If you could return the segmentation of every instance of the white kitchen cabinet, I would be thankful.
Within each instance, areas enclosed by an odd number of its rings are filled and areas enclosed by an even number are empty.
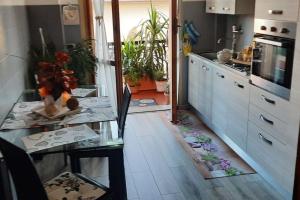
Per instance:
[[[206,3],[206,11],[207,13],[226,14],[232,14],[230,15],[239,14],[252,14],[254,11],[254,4],[255,4],[254,0],[207,0]]]
[[[210,62],[204,62],[202,66],[200,68],[200,72],[199,74],[200,76],[198,80],[199,88],[198,98],[197,107],[198,111],[203,115],[202,117],[205,123],[210,124],[211,120],[211,104],[212,92],[211,88],[212,82],[212,66],[208,63]]]
[[[228,88],[229,82],[229,76],[228,71],[219,67],[215,67],[213,70],[212,81],[213,79],[212,96],[212,108],[211,127],[214,131],[214,132],[218,134],[222,134],[226,135],[227,122],[228,102],[228,90],[225,88]]]
[[[247,151],[248,155],[252,157],[259,165],[263,167],[265,171],[275,179],[281,186],[283,188],[290,193],[292,193],[293,187],[294,176],[295,166],[295,158],[296,154],[293,147],[286,144],[284,144],[277,140],[271,135],[250,122],[249,123],[247,145]]]
[[[228,103],[227,105],[228,109],[227,120],[228,118],[227,126],[226,135],[230,138],[242,149],[246,152],[247,131],[248,119],[250,91],[250,85],[248,79],[231,73],[231,75],[229,78],[229,84],[227,92],[228,94]]]
[[[212,92],[211,88],[212,78],[212,67],[209,62],[206,61],[196,56],[192,55],[189,57],[189,61],[188,90],[188,100],[190,104],[191,105],[201,114],[202,118],[203,121],[209,124],[210,123],[211,115],[211,96]]]
[[[261,108],[285,122],[289,123],[292,119],[291,113],[293,113],[293,107],[290,103],[290,102],[286,100],[281,98],[255,86],[251,85],[251,91],[250,102],[255,105]]]
[[[201,66],[202,62],[198,61],[200,60],[192,56],[190,56],[189,59],[188,79],[188,98],[189,104],[193,106],[195,109],[197,106],[198,96],[199,84],[194,80],[198,80],[199,76],[199,70]]]
[[[255,18],[266,19],[278,20],[295,21],[295,23],[298,19],[299,7],[299,0],[256,0],[255,11]]]

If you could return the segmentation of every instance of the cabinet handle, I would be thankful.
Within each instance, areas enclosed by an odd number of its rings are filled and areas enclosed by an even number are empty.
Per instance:
[[[224,79],[226,77],[218,72],[215,74],[219,77]]]
[[[207,66],[202,66],[202,69],[206,71],[209,71],[209,68],[205,67]]]
[[[261,95],[262,99],[268,103],[275,105],[276,103],[277,102],[268,98],[263,95]]]
[[[215,8],[216,7],[213,6],[209,7],[209,10],[215,10]]]
[[[225,11],[229,11],[231,9],[228,7],[223,7],[224,12]]]
[[[274,125],[274,122],[268,119],[264,116],[261,114],[260,117],[261,120],[271,125]]]
[[[191,61],[192,65],[194,62],[192,59]]]
[[[240,84],[239,83],[235,81],[234,84],[235,85],[240,88],[244,89],[244,85]]]
[[[269,140],[262,135],[262,133],[259,133],[259,135],[260,139],[264,141],[266,143],[272,146],[273,142]]]
[[[268,13],[271,15],[282,15],[283,14],[283,10],[268,10]]]

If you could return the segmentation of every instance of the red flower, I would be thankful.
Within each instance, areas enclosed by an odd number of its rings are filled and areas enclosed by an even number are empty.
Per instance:
[[[43,70],[47,70],[51,68],[52,63],[46,62],[41,61],[41,62],[38,63],[38,66]]]
[[[69,57],[68,53],[60,51],[59,51],[55,53],[55,57],[57,62],[60,63],[65,64],[69,62],[70,60],[70,55]]]
[[[59,98],[63,92],[66,92],[71,93],[71,89],[75,89],[77,86],[77,79],[73,76],[74,72],[74,71],[66,69],[67,65],[67,64],[70,60],[70,56],[66,53],[61,51],[60,52],[56,52],[55,55],[56,60],[52,62],[39,62],[38,65],[38,72],[37,72],[40,90],[39,91],[42,97],[43,96],[48,95],[52,95],[55,99]]]

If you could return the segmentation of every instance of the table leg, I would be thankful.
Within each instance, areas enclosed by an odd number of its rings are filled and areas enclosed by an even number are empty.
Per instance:
[[[0,159],[0,192],[0,199],[10,200],[13,199],[11,189],[9,174],[7,167],[4,160],[2,159]]]
[[[71,168],[72,173],[81,173],[81,171],[80,158],[77,156],[72,154],[68,155],[70,156]]]
[[[123,149],[117,149],[119,150],[114,150],[109,157],[109,177],[110,189],[112,190],[113,196],[113,200],[127,200],[126,180],[125,177],[124,160],[123,153]]]

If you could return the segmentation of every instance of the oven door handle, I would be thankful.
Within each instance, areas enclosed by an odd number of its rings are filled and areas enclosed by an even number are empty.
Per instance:
[[[270,40],[265,39],[261,38],[254,38],[254,41],[257,42],[271,45],[281,47],[285,45],[281,42]]]

